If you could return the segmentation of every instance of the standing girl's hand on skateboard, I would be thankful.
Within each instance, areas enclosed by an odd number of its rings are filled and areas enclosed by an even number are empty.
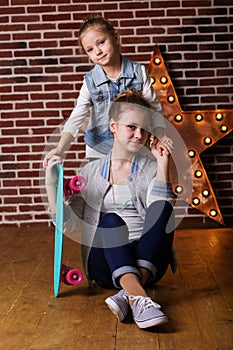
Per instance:
[[[56,184],[57,174],[57,170],[55,166],[57,164],[62,163],[61,157],[54,155],[53,155],[51,159],[49,159],[46,169],[46,176],[45,178],[46,182],[46,186],[48,186]]]
[[[43,169],[46,170],[49,164],[49,161],[53,159],[54,155],[55,157],[59,157],[62,161],[62,156],[64,155],[60,152],[58,148],[55,148],[51,150],[45,157],[43,161]]]

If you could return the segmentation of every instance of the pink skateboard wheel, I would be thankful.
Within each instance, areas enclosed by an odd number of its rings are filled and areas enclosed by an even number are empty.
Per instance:
[[[69,185],[70,189],[76,192],[82,191],[85,188],[86,184],[86,180],[81,176],[76,176],[74,177],[73,177],[70,181]]]
[[[81,283],[83,279],[83,275],[81,271],[77,269],[72,269],[68,271],[65,277],[67,283],[70,284],[74,285],[79,284]]]

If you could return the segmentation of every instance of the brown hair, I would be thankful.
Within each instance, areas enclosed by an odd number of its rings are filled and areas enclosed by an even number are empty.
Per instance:
[[[111,23],[105,18],[100,15],[96,14],[98,15],[90,15],[85,18],[84,19],[82,24],[79,30],[79,40],[78,40],[80,48],[83,50],[81,39],[82,34],[83,34],[88,28],[96,26],[100,26],[102,27],[104,31],[108,32],[112,37],[116,37],[117,35],[117,33],[115,29]]]
[[[134,89],[130,89],[118,94],[111,104],[109,111],[109,119],[117,120],[120,118],[120,114],[126,109],[130,109],[133,107],[139,108],[144,107],[145,110],[148,114],[151,119],[151,114],[153,113],[151,104],[146,100],[143,97],[141,92]]]

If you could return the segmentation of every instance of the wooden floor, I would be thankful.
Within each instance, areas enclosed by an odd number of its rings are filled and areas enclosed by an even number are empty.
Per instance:
[[[98,289],[90,289],[85,281],[79,286],[61,286],[61,294],[57,299],[53,295],[53,229],[42,227],[18,229],[0,227],[1,256],[0,261],[0,350],[58,350],[62,349],[69,350],[153,350],[157,349],[166,350],[233,350],[233,228],[198,230],[177,230],[175,244],[180,265],[176,274],[172,274],[170,270],[157,286],[149,290],[149,295],[162,305],[169,319],[167,324],[147,330],[139,330],[130,318],[124,323],[118,322],[104,303],[104,299],[115,291]],[[64,262],[81,268],[79,249],[78,244],[66,238],[64,244]]]

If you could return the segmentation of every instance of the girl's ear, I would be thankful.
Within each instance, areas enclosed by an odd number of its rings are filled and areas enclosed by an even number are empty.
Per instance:
[[[116,129],[116,122],[112,119],[110,119],[109,123],[109,127],[111,132],[114,133]]]

